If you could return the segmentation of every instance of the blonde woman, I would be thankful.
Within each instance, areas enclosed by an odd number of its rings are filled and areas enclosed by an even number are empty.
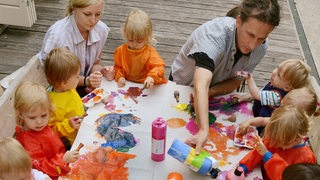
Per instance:
[[[104,0],[68,0],[68,4],[66,10],[66,17],[54,23],[47,32],[44,38],[41,51],[37,55],[43,64],[49,52],[53,49],[59,47],[63,47],[68,49],[72,52],[79,58],[81,65],[80,75],[81,75],[78,86],[83,88],[77,89],[81,97],[86,94],[83,87],[88,86],[92,88],[100,86],[103,75],[109,80],[113,80],[114,76],[113,67],[102,67],[100,64],[103,49],[107,39],[110,30],[108,26],[100,20],[104,7]]]
[[[138,9],[134,9],[128,15],[122,28],[122,33],[124,40],[125,38],[126,43],[120,46],[116,49],[114,54],[115,74],[115,79],[117,82],[119,87],[125,86],[126,80],[135,82],[139,83],[143,83],[146,88],[152,88],[154,84],[162,84],[167,82],[164,76],[164,69],[165,63],[158,53],[155,48],[151,45],[153,41],[152,24],[151,20],[148,14],[143,11]]]

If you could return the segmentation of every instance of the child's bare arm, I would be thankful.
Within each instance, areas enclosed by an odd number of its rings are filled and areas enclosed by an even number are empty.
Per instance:
[[[235,76],[241,77],[247,80],[248,87],[251,97],[257,100],[260,100],[260,92],[252,76],[249,72],[245,71],[237,71],[236,73],[235,71]]]

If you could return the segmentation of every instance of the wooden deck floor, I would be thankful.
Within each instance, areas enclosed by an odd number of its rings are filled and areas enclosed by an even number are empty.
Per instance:
[[[166,62],[166,72],[167,78],[173,60],[186,40],[193,30],[203,23],[218,16],[224,16],[226,12],[240,2],[240,0],[202,0],[200,1],[190,0],[105,0],[105,9],[102,20],[112,29],[104,49],[103,60],[102,64],[109,65],[113,65],[113,53],[116,47],[123,43],[120,32],[120,28],[128,12],[133,8],[140,8],[146,11],[152,17],[154,28],[154,37],[157,39],[158,43],[156,48]],[[35,54],[40,51],[43,37],[49,26],[58,20],[64,17],[64,11],[66,4],[66,0],[35,0],[36,10],[38,19],[34,25],[30,28],[12,26],[8,26],[0,36],[0,79],[14,71],[25,64]],[[262,86],[269,81],[271,71],[282,61],[289,58],[302,58],[302,54],[296,32],[290,12],[287,0],[278,0],[282,8],[281,14],[282,18],[279,28],[278,26],[269,37],[270,43],[269,49],[264,59],[257,67],[254,73],[258,86]]]

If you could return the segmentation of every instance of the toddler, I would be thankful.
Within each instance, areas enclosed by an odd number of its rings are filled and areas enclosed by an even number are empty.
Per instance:
[[[30,156],[17,140],[11,137],[5,137],[0,139],[0,179],[3,180],[11,180],[16,179],[21,180],[19,179],[30,180],[35,179],[35,180],[39,179],[44,180],[50,180],[51,178],[47,175],[35,169],[32,169],[32,162]]]
[[[312,151],[306,142],[306,138],[309,128],[309,117],[304,110],[298,108],[292,105],[286,105],[278,108],[274,111],[265,129],[263,140],[258,137],[257,138],[256,148],[250,151],[245,157],[240,160],[239,165],[245,170],[245,174],[249,172],[258,165],[262,164],[263,179],[270,179],[274,180],[281,179],[281,176],[284,170],[288,165],[300,163],[316,163],[315,157]]]
[[[123,36],[127,43],[120,46],[115,50],[114,57],[115,81],[117,81],[119,87],[125,86],[127,80],[139,83],[143,83],[145,88],[152,88],[154,84],[162,84],[167,82],[164,76],[164,69],[165,63],[158,53],[155,48],[151,46],[153,38],[152,29],[152,23],[150,17],[143,10],[136,9],[131,11],[125,21],[122,31]]]
[[[46,59],[45,64],[45,73],[48,81],[52,86],[52,90],[48,93],[52,103],[54,112],[52,116],[50,116],[49,125],[57,135],[61,138],[64,143],[67,150],[70,149],[74,141],[81,122],[85,112],[83,104],[81,98],[78,94],[76,90],[77,85],[79,81],[80,75],[80,62],[76,56],[72,52],[65,48],[58,48],[51,50]]]
[[[261,90],[259,90],[253,78],[249,73],[241,71],[236,73],[236,76],[241,76],[247,80],[248,88],[251,95],[239,96],[235,96],[239,98],[239,102],[244,101],[249,101],[254,100],[253,111],[255,117],[270,117],[274,109],[280,106],[280,103],[282,99],[290,90],[300,88],[309,85],[309,80],[310,68],[307,64],[300,60],[296,59],[289,59],[282,62],[278,67],[273,70],[271,75],[270,82]]]
[[[287,167],[284,171],[282,175],[282,180],[319,180],[320,178],[320,165],[316,164],[306,163],[301,163],[299,164],[294,164]]]
[[[314,91],[310,90],[309,88],[303,87],[304,88],[295,89],[291,90],[283,99],[280,106],[289,105],[293,105],[299,109],[300,109],[304,110],[307,114],[309,116],[318,116],[320,109],[317,110],[317,96]],[[239,130],[244,134],[246,133],[249,127],[249,126],[264,127],[266,126],[269,121],[270,117],[256,117],[251,119],[250,119],[243,122],[239,124]]]
[[[45,88],[39,84],[30,82],[25,82],[18,86],[15,93],[14,106],[16,113],[16,118],[17,124],[15,136],[16,138],[26,150],[29,154],[32,160],[32,167],[49,175],[52,179],[56,179],[60,176],[68,173],[70,169],[68,163],[76,161],[79,155],[78,151],[66,151],[63,144],[59,138],[48,125],[49,117],[51,110],[51,101]]]

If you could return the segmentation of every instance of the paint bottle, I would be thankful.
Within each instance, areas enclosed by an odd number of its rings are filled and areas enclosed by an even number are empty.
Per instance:
[[[233,169],[229,170],[226,176],[226,180],[244,180],[245,178],[244,171],[242,167],[239,166],[235,169]]]
[[[152,141],[151,158],[152,160],[158,162],[163,161],[165,158],[165,153],[166,137],[166,133],[167,125],[165,120],[162,120],[164,119],[160,117],[158,118],[152,122]]]
[[[213,178],[216,178],[220,172],[218,168],[218,161],[212,157],[209,153],[204,150],[201,150],[200,154],[196,155],[195,149],[189,146],[183,142],[177,139],[174,139],[174,140],[169,150],[168,149],[168,154],[170,155],[179,161],[183,163],[192,170],[202,175],[209,175]]]

